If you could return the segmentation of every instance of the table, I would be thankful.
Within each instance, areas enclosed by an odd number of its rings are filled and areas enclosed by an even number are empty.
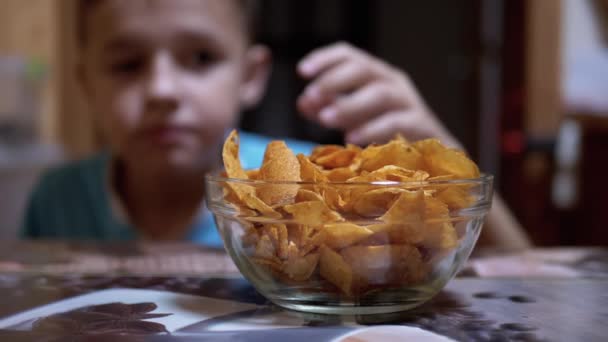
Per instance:
[[[130,243],[126,244],[94,244],[63,242],[0,242],[0,327],[4,318],[30,310],[60,300],[67,305],[76,297],[84,300],[107,295],[107,303],[124,302],[56,316],[33,329],[13,324],[0,330],[0,340],[30,340],[42,337],[64,339],[67,335],[74,338],[92,331],[113,339],[182,340],[205,337],[221,340],[267,340],[271,338],[310,341],[343,334],[355,327],[381,325],[418,327],[456,340],[475,341],[605,341],[608,331],[608,249],[571,249],[539,250],[511,255],[495,255],[474,260],[437,297],[421,307],[404,313],[360,316],[341,316],[309,314],[283,310],[270,304],[241,277],[224,252],[185,244]],[[150,318],[175,313],[162,310],[184,310],[193,322],[172,330],[166,325],[149,322]],[[179,307],[166,305],[169,297],[172,305],[178,303]]]

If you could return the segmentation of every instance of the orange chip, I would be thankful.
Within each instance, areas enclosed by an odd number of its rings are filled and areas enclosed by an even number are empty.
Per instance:
[[[282,259],[286,258],[287,253],[288,241],[288,232],[285,224],[272,223],[264,225],[260,230],[260,234],[264,236],[268,236],[274,246],[277,256]]]
[[[337,211],[343,209],[346,203],[343,196],[346,195],[337,190],[341,188],[336,188],[329,185],[325,185],[320,187],[319,186],[319,190],[322,195],[325,202],[330,209]]]
[[[314,148],[310,156],[310,161],[316,163],[317,159],[328,155],[334,152],[342,150],[345,147],[343,147],[339,145],[321,145]]]
[[[283,262],[282,271],[291,279],[298,281],[304,281],[310,278],[317,266],[320,256],[320,252],[311,253],[303,257],[297,257],[293,259],[289,259]]]
[[[289,241],[294,243],[298,248],[302,247],[305,243],[305,242],[309,240],[315,230],[311,227],[307,225],[297,224],[290,224],[287,226],[288,230],[288,237]]]
[[[426,247],[431,248],[437,248],[447,250],[454,248],[457,244],[458,237],[450,219],[448,206],[438,199],[431,197],[426,197],[425,202],[425,209],[426,225],[422,244]]]
[[[355,198],[353,202],[353,211],[359,215],[366,217],[376,217],[384,214],[399,195],[406,190],[398,188],[381,188],[369,191],[368,191]]]
[[[437,249],[441,250],[448,251],[456,247],[458,243],[458,236],[456,230],[451,222],[438,222],[436,223],[428,223],[425,232],[425,236],[421,244],[426,247],[432,249]]]
[[[283,141],[274,141],[269,143],[266,149],[262,166],[259,171],[258,179],[268,181],[282,181],[297,182],[301,181],[300,172],[300,163],[294,154]],[[291,203],[298,191],[298,185],[289,184],[285,185],[274,184],[261,186],[257,190],[258,197],[269,205],[274,205],[278,203]]]
[[[344,182],[351,178],[356,177],[357,173],[355,169],[350,167],[338,167],[340,168],[335,168],[326,172],[325,174],[328,180],[334,182]]]
[[[367,228],[374,233],[368,240],[361,243],[367,245],[390,244],[406,244],[404,243],[413,244],[420,243],[425,238],[425,228],[424,224],[396,224],[385,223],[381,224],[370,225]]]
[[[422,155],[414,148],[403,141],[397,140],[393,140],[387,144],[378,146],[372,146],[365,149],[361,154],[362,162],[361,169],[367,171],[373,171],[388,165],[392,165],[411,170],[420,170],[423,163]]]
[[[399,196],[389,209],[380,219],[387,223],[418,225],[424,225],[425,196],[423,191],[412,191],[404,190]]]
[[[271,268],[272,270],[280,272],[282,269],[282,263],[275,257],[267,259],[263,258],[253,257],[249,259],[260,266],[266,266]]]
[[[421,254],[416,247],[409,245],[384,245],[382,246],[353,246],[342,250],[341,255],[352,270],[356,279],[361,279],[364,283],[372,285],[414,283],[420,281],[426,273]]]
[[[242,244],[244,248],[248,248],[254,246],[258,244],[260,238],[257,229],[253,227],[248,227],[245,231],[245,232],[241,238]]]
[[[231,181],[227,183],[229,188],[233,191],[234,195],[238,198],[240,203],[251,209],[257,210],[262,214],[274,218],[280,218],[281,215],[275,211],[255,195],[255,189],[249,185]],[[234,129],[227,139],[224,145],[222,154],[225,168],[226,175],[230,178],[243,179],[248,179],[247,173],[243,170],[238,157],[239,153],[239,139],[238,134]]]
[[[287,252],[286,259],[294,260],[300,256],[299,249],[297,245],[292,241],[289,241],[288,247],[287,248]]]
[[[352,288],[353,272],[351,266],[347,264],[342,256],[326,246],[324,244],[320,249],[319,271],[321,276],[337,287],[339,289],[348,296],[352,294]]]
[[[248,177],[241,165],[239,157],[239,137],[237,131],[233,130],[229,135],[224,144],[222,154],[226,175],[230,178],[244,179],[248,179]]]
[[[302,243],[301,247],[299,251],[301,255],[306,255],[312,251],[316,250],[322,245],[323,245],[326,239],[326,234],[324,231],[315,229],[310,229],[308,234],[305,236],[307,237]]]
[[[251,209],[257,210],[259,212],[263,215],[269,218],[277,219],[281,218],[281,214],[277,212],[271,207],[270,207],[264,202],[260,199],[254,194],[249,192],[245,192],[243,197],[241,200],[245,205]],[[250,187],[252,190],[254,189]]]
[[[315,226],[320,226],[326,223],[339,221],[343,221],[343,218],[336,212],[331,210],[324,202],[314,201],[310,201],[306,202],[302,202],[284,206],[283,208],[287,213],[291,214],[296,222],[306,225]]]
[[[259,178],[260,171],[259,170],[259,169],[255,169],[251,170],[247,170],[245,171],[249,179],[256,180],[260,179]]]
[[[317,201],[321,202],[324,201],[323,197],[319,194],[313,191],[304,189],[300,189],[297,194],[295,200],[296,202]]]
[[[276,256],[276,249],[271,239],[268,235],[262,235],[257,244],[254,254],[255,257],[265,259],[270,259]]]
[[[302,154],[298,154],[297,158],[300,164],[300,169],[301,177],[302,181],[319,183],[328,181],[327,177],[323,174],[322,170],[309,159]]]
[[[455,210],[465,208],[470,206],[474,202],[474,198],[470,195],[469,191],[469,187],[464,185],[450,185],[441,190],[437,191],[436,198],[438,199],[447,205],[451,210]]]
[[[311,160],[316,164],[328,169],[341,168],[346,167],[352,164],[357,156],[361,153],[361,148],[354,145],[349,145],[345,148],[341,147],[338,149],[333,149],[328,153],[327,151],[323,151],[324,154],[314,158],[314,160],[311,156]]]
[[[436,139],[427,139],[416,142],[413,146],[423,155],[424,163],[426,170],[433,176],[452,175],[459,179],[467,179],[479,177],[479,170],[476,164],[472,161],[461,151],[454,149],[448,148],[443,145]]]
[[[326,235],[325,244],[329,247],[335,249],[341,249],[354,244],[364,239],[373,234],[372,231],[364,227],[352,223],[345,222],[341,223],[327,224],[322,228]]]

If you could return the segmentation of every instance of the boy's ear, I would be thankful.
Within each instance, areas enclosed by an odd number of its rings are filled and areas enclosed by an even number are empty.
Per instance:
[[[258,104],[262,98],[265,92],[267,83],[271,72],[272,58],[270,50],[266,46],[260,45],[254,45],[247,50],[245,57],[245,66],[243,83],[242,83],[240,91],[240,103],[246,110]]]

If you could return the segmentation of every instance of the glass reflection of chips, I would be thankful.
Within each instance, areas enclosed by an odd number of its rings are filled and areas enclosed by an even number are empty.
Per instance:
[[[310,156],[296,155],[281,141],[273,141],[267,147],[262,166],[257,170],[243,170],[239,158],[239,141],[237,132],[233,131],[224,144],[223,155],[225,174],[228,178],[251,180],[255,182],[228,181],[225,190],[225,200],[235,207],[244,225],[242,245],[255,265],[265,268],[274,275],[278,281],[312,286],[317,282],[326,282],[324,286],[346,297],[359,296],[371,290],[419,284],[425,280],[431,270],[433,257],[453,250],[458,244],[459,237],[450,217],[450,211],[469,207],[474,200],[470,194],[470,185],[446,182],[457,179],[470,179],[479,177],[478,167],[463,152],[445,147],[437,139],[427,139],[411,143],[400,136],[385,144],[366,147],[329,145],[316,147]]]

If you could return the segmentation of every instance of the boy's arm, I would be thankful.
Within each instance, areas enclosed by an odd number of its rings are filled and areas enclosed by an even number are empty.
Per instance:
[[[487,246],[498,247],[505,250],[520,250],[530,248],[534,246],[522,227],[518,222],[499,195],[495,194],[493,198],[492,207],[486,218],[479,241],[479,246]]]
[[[307,118],[317,121],[323,125],[341,130],[345,132],[347,142],[364,145],[374,142],[383,143],[394,137],[396,133],[400,133],[413,140],[433,137],[438,138],[446,145],[461,148],[460,144],[435,116],[425,103],[408,76],[404,73],[365,52],[345,43],[338,43],[313,51],[298,64],[298,72],[311,82],[298,100],[298,107]],[[530,247],[531,243],[524,231],[510,212],[500,197],[496,195],[479,243],[507,249],[520,249]]]

